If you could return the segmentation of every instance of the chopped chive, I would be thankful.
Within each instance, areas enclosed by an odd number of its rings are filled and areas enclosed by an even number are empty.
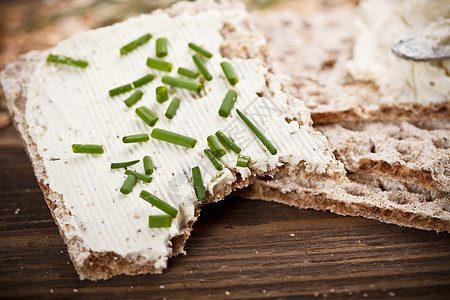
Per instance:
[[[103,146],[102,145],[88,144],[72,144],[72,147],[73,153],[77,153],[94,154],[103,154],[104,152]]]
[[[171,216],[167,215],[150,215],[149,218],[149,227],[152,228],[160,228],[171,227],[171,223],[172,219]]]
[[[154,79],[154,76],[150,74],[148,74],[132,82],[134,88],[137,88],[142,86],[150,82]]]
[[[152,127],[156,124],[159,118],[158,117],[158,116],[145,106],[141,106],[141,107],[136,108],[135,113],[147,124]]]
[[[187,89],[198,93],[200,92],[202,88],[202,84],[197,82],[179,78],[172,77],[167,75],[162,77],[161,81],[165,84],[175,87]]]
[[[212,80],[212,76],[207,69],[206,66],[201,58],[198,54],[195,54],[193,57],[194,62],[201,73],[207,81],[211,81]]]
[[[201,47],[193,43],[189,43],[188,46],[188,47],[202,55],[208,58],[210,58],[214,55],[213,54]]]
[[[163,60],[159,59],[152,58],[148,58],[147,61],[147,66],[151,68],[167,72],[171,72],[172,68],[172,64]]]
[[[179,67],[177,71],[178,74],[194,79],[198,77],[199,73],[195,71],[181,67]]]
[[[237,109],[236,110],[236,111],[240,117],[244,122],[251,130],[257,137],[261,142],[269,151],[273,156],[277,153],[277,149],[275,147],[265,136],[256,126],[253,122],[248,119],[242,112]]]
[[[236,166],[239,167],[248,167],[248,166],[250,162],[250,157],[248,156],[243,155],[239,154],[237,160]]]
[[[168,100],[169,98],[168,94],[167,87],[163,86],[160,86],[156,88],[156,98],[157,102],[162,103]]]
[[[141,90],[137,90],[124,101],[127,107],[129,107],[133,106],[136,102],[142,98],[143,94],[143,92]]]
[[[171,102],[166,111],[165,115],[168,119],[172,119],[176,113],[177,110],[180,104],[180,100],[178,97],[174,97]]]
[[[126,162],[111,163],[111,169],[122,168],[130,166],[135,164],[139,162],[141,160],[135,160]]]
[[[237,154],[238,154],[241,152],[241,148],[235,143],[227,136],[223,133],[221,131],[217,131],[215,134],[220,141],[226,146],[230,149]]]
[[[211,135],[207,137],[207,142],[208,146],[211,150],[212,153],[217,157],[221,157],[225,155],[226,154],[226,150],[215,135]]]
[[[151,137],[157,139],[167,142],[186,147],[190,148],[194,148],[196,144],[197,141],[195,139],[172,132],[157,128],[154,128],[151,134]]]
[[[125,136],[122,139],[123,143],[131,143],[140,142],[144,142],[149,140],[149,138],[148,134],[144,133],[145,134],[140,134]]]
[[[120,187],[120,192],[124,194],[129,194],[134,186],[136,182],[137,178],[133,175],[128,175],[121,188]]]
[[[235,90],[230,89],[227,93],[219,109],[219,112],[218,112],[221,117],[226,118],[230,115],[231,110],[233,107],[235,103],[237,98],[237,94]]]
[[[193,183],[195,192],[198,200],[201,202],[205,200],[206,198],[205,190],[203,184],[203,182],[200,169],[199,166],[197,166],[192,168]]]
[[[141,198],[158,208],[164,212],[168,215],[174,218],[178,215],[178,210],[166,202],[162,200],[154,195],[144,190],[142,190],[139,196]]]
[[[204,152],[216,169],[219,171],[223,170],[223,166],[219,161],[213,154],[210,149],[205,149]]]
[[[121,48],[120,49],[120,54],[123,55],[124,55],[134,50],[140,46],[146,43],[151,39],[152,35],[148,33],[139,38],[127,44]]]
[[[49,55],[47,58],[47,62],[51,62],[65,64],[82,68],[86,68],[88,66],[88,62],[83,60],[77,60],[66,56],[50,54]]]
[[[226,62],[222,62],[220,65],[229,83],[234,86],[234,85],[238,83],[238,79],[236,74],[233,68],[230,63]]]
[[[167,51],[167,39],[165,38],[158,38],[156,41],[156,56],[161,58],[167,56],[168,52]]]
[[[150,156],[146,156],[143,158],[143,162],[145,173],[146,175],[150,175],[152,174],[154,170],[153,169],[153,164],[152,160]]]
[[[138,179],[145,182],[149,183],[153,180],[152,179],[151,177],[137,172],[132,170],[126,170],[125,173],[127,175],[132,175],[136,177]]]
[[[127,84],[122,86],[109,90],[109,94],[111,97],[127,92],[132,90],[132,88],[131,84]]]

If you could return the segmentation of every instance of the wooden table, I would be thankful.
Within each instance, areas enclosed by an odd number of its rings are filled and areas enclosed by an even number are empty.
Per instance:
[[[235,197],[205,207],[186,246],[187,256],[171,259],[167,270],[162,275],[119,276],[107,281],[93,282],[79,281],[33,174],[32,168],[13,127],[0,130],[0,298],[25,297],[83,298],[90,297],[109,298],[113,296],[123,298],[141,297],[161,299],[200,298],[297,298],[301,296],[324,298],[416,298],[432,297],[444,299],[450,297],[450,235],[400,227],[362,218],[344,217],[325,212],[303,210],[274,203],[246,200]]]

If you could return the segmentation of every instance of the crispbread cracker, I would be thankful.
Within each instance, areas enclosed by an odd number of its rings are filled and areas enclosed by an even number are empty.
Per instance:
[[[304,13],[299,13],[294,10],[277,10],[254,13],[253,18],[254,23],[264,34],[268,41],[270,52],[274,59],[274,69],[290,76],[291,80],[287,87],[292,94],[303,100],[310,110],[315,124],[344,121],[379,120],[419,120],[425,117],[440,118],[449,118],[450,112],[450,95],[446,95],[446,101],[432,104],[422,104],[411,99],[406,99],[400,95],[393,103],[380,101],[382,95],[378,86],[373,82],[354,79],[349,72],[349,64],[353,56],[353,49],[357,32],[356,22],[361,16],[357,7],[350,3],[346,5],[337,5],[317,11]]]
[[[449,191],[450,149],[450,120],[424,120],[416,122],[396,121],[386,122],[348,123],[317,126],[329,139],[332,148],[337,158],[343,162],[348,174],[349,183],[339,183],[331,179],[318,180],[301,174],[285,175],[280,173],[271,178],[257,179],[250,188],[238,192],[242,196],[252,199],[262,199],[285,203],[302,208],[311,208],[330,211],[342,215],[361,216],[397,225],[437,231],[450,231],[450,195]]]
[[[352,174],[348,176],[350,183],[337,183],[332,180],[325,179],[320,181],[300,174],[294,177],[279,173],[274,178],[258,179],[248,188],[237,193],[242,196],[249,199],[260,199],[278,202],[302,208],[310,208],[333,212],[341,215],[360,216],[402,226],[413,227],[426,230],[445,231],[450,232],[450,195],[446,193],[427,190],[420,186],[363,174]]]
[[[25,114],[29,95],[28,90],[34,73],[44,61],[50,51],[28,53],[8,65],[1,74],[1,81],[13,122],[22,138],[31,161],[38,181],[42,189],[47,203],[63,238],[68,247],[68,252],[81,279],[99,280],[122,274],[160,273],[165,266],[168,257],[183,253],[184,244],[190,233],[193,224],[199,215],[201,203],[196,202],[192,216],[184,218],[175,235],[169,236],[170,240],[165,241],[163,245],[147,245],[142,252],[132,252],[128,255],[122,255],[113,251],[99,251],[91,249],[89,244],[79,235],[73,233],[88,231],[90,224],[75,214],[73,208],[67,205],[68,197],[51,189],[49,172],[46,166],[53,161],[60,161],[60,158],[45,158],[32,136],[32,128]],[[335,160],[324,137],[310,127],[311,119],[303,103],[283,92],[283,87],[277,75],[267,70],[265,82],[261,97],[269,98],[280,92],[291,105],[287,106],[289,110],[283,118],[290,130],[286,135],[295,134],[300,128],[311,148],[302,155],[306,157],[313,157],[315,161],[301,161],[293,166],[288,163],[276,162],[274,166],[251,170],[247,173],[232,172],[233,181],[226,184],[217,184],[206,191],[206,200],[201,204],[221,200],[233,190],[247,186],[258,176],[273,176],[282,165],[283,172],[294,174],[303,173],[320,178],[340,178],[345,181],[343,166]],[[263,39],[246,20],[238,24],[224,24],[221,33],[223,40],[220,50],[224,57],[253,58],[261,64],[268,63],[264,39]],[[204,0],[191,3],[180,3],[166,11],[171,17],[183,14],[194,14],[210,10],[242,9],[241,5],[233,1],[222,1]],[[151,259],[152,247],[161,247],[170,247],[167,256]],[[83,211],[94,216],[100,211],[95,208],[94,198],[92,204],[86,202],[86,210],[83,202]],[[84,178],[79,182],[69,182],[80,187],[81,194],[93,191],[84,186],[90,182]],[[92,221],[94,227],[104,223],[94,218],[85,220]],[[126,220],[120,220],[124,223],[120,230],[127,230],[129,225],[125,225]],[[193,191],[192,185],[185,179],[187,175],[185,171],[182,175]],[[103,232],[90,232],[99,238]],[[105,238],[111,244],[116,240],[115,235],[113,239]],[[121,205],[130,206],[129,202],[121,201]],[[112,225],[117,226],[118,220],[113,219]],[[295,117],[299,124],[289,121]],[[114,207],[109,211],[107,206],[107,213],[114,213]],[[323,157],[326,167],[320,164]],[[315,172],[318,167],[322,168],[320,172]],[[47,129],[42,126],[43,135]],[[146,208],[154,209],[148,203]],[[50,103],[53,99],[44,99]],[[109,244],[102,245],[108,249]],[[115,232],[111,227],[106,229]],[[162,10],[154,13],[161,14]],[[106,204],[97,202],[102,206]],[[69,163],[70,159],[63,163]]]
[[[450,187],[450,139],[450,120],[433,120],[422,124],[403,121],[359,123],[344,123],[316,126],[329,140],[336,158],[343,162],[348,172],[362,174],[371,174],[383,178],[389,178],[415,184],[427,189],[450,193]]]
[[[81,240],[77,237],[70,239],[66,238],[65,229],[63,226],[67,220],[71,218],[71,213],[64,203],[63,195],[57,193],[51,190],[48,185],[45,167],[42,159],[37,151],[36,146],[28,133],[27,124],[24,113],[27,97],[27,88],[31,74],[33,74],[34,69],[39,62],[46,58],[46,52],[34,51],[20,57],[15,61],[8,64],[1,74],[2,76],[2,83],[6,97],[7,102],[7,106],[17,131],[21,137],[28,155],[33,165],[34,173],[43,192],[45,200],[55,221],[58,226],[59,231],[67,246],[69,254],[76,270],[80,276],[80,279],[90,279],[94,280],[105,279],[118,274],[128,274],[130,275],[148,273],[160,273],[161,270],[156,269],[152,263],[140,258],[131,259],[122,257],[110,252],[94,252],[87,248]],[[189,223],[179,234],[172,239],[173,251],[173,256],[184,253],[183,247],[185,242],[189,236],[193,223]],[[76,258],[84,255],[89,257],[81,262]],[[8,86],[8,84],[12,84],[16,82],[15,86]],[[197,217],[200,211],[198,209],[196,213]]]
[[[449,147],[450,125],[449,94],[443,103],[422,105],[398,95],[398,101],[388,105],[380,100],[383,96],[374,82],[354,80],[349,71],[349,64],[352,60],[357,32],[355,21],[361,17],[356,6],[349,1],[348,5],[338,5],[321,8],[312,12],[274,11],[254,14],[253,18],[257,26],[267,37],[271,52],[275,59],[274,68],[292,77],[287,90],[305,100],[306,105],[310,108],[315,127],[326,135],[336,156],[344,163],[350,182],[342,185],[332,180],[319,181],[298,173],[290,177],[280,174],[273,178],[258,179],[253,186],[240,193],[247,198],[271,200],[294,205],[301,208],[313,208],[330,211],[345,215],[363,216],[390,223],[429,230],[449,231],[450,189],[450,152]],[[391,32],[386,27],[386,35]]]

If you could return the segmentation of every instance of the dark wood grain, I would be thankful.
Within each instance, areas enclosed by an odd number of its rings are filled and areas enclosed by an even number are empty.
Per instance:
[[[162,275],[120,276],[107,281],[97,282],[79,281],[33,174],[31,166],[14,130],[11,126],[0,132],[0,290],[0,297],[109,298],[113,296],[121,298],[141,297],[161,299],[200,298],[297,298],[301,296],[317,297],[370,298],[418,298],[431,297],[444,299],[450,297],[450,235],[399,227],[361,218],[343,217],[329,213],[298,209],[274,203],[244,200],[236,197],[231,197],[222,202],[205,207],[186,246],[187,256],[171,259],[167,270]]]

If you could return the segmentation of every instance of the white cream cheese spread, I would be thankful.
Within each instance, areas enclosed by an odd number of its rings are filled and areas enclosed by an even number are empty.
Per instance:
[[[155,263],[155,269],[165,268],[171,252],[170,241],[188,221],[193,220],[197,200],[192,183],[191,167],[199,165],[206,190],[213,193],[236,180],[235,172],[245,179],[251,174],[251,170],[270,170],[289,162],[292,166],[304,161],[307,170],[323,173],[336,168],[334,158],[324,153],[326,141],[311,135],[307,128],[288,117],[296,113],[287,103],[287,95],[280,90],[278,78],[272,76],[269,81],[274,88],[269,91],[266,82],[268,71],[260,61],[252,59],[222,58],[220,49],[223,38],[220,32],[225,23],[238,24],[248,17],[244,10],[212,11],[195,15],[183,14],[173,17],[165,13],[145,15],[108,27],[90,31],[70,38],[59,44],[50,52],[88,61],[90,66],[84,69],[42,61],[32,76],[28,89],[25,113],[30,135],[44,164],[49,188],[62,195],[70,214],[60,225],[67,239],[78,237],[87,249],[100,252],[112,252],[125,257],[142,257]],[[205,81],[203,90],[199,95],[179,88],[169,88],[169,97],[178,96],[181,100],[180,107],[171,121],[164,114],[170,102],[158,103],[155,98],[155,88],[162,85],[161,76],[170,74],[148,68],[146,64],[147,57],[155,57],[155,39],[165,37],[168,41],[168,56],[163,59],[174,64],[170,75],[176,77],[178,66],[196,70],[192,57],[194,53],[187,45],[192,42],[202,46],[214,54],[205,64],[214,78],[210,81]],[[279,151],[276,155],[271,155],[233,110],[228,119],[218,116],[218,110],[227,91],[231,88],[219,66],[222,61],[231,62],[240,81],[235,87],[238,97],[234,107],[244,112],[261,130]],[[121,141],[123,136],[142,133],[150,133],[153,129],[136,116],[135,109],[143,104],[158,115],[159,119],[154,128],[161,128],[195,138],[198,145],[190,149],[150,138],[148,142],[125,144]],[[249,168],[235,168],[237,155],[230,151],[220,159],[226,168],[218,172],[202,152],[207,148],[206,138],[218,130],[224,132],[242,148],[242,154],[252,157]],[[138,181],[130,194],[124,195],[119,190],[126,177],[123,169],[110,169],[110,163],[140,159],[139,163],[128,168],[143,173],[142,158],[148,154],[152,159],[155,167],[151,184]],[[180,211],[170,228],[148,228],[148,216],[163,213],[137,196],[144,189],[162,199]],[[132,92],[113,97],[107,95],[110,89],[129,83],[147,74],[154,74],[155,80],[140,88],[145,96],[130,109],[123,102]],[[73,154],[71,144],[102,144],[106,152],[101,155]],[[154,35],[149,42],[124,56],[118,52],[121,47],[146,33]],[[80,265],[88,254],[84,253],[74,258]],[[260,40],[260,46],[264,46],[264,40]]]
[[[434,22],[450,18],[450,3],[444,0],[367,0],[360,3],[361,19],[358,23],[359,32],[353,51],[353,58],[348,65],[349,71],[354,78],[358,80],[374,82],[379,88],[381,95],[380,101],[387,104],[394,103],[411,102],[426,106],[446,102],[450,100],[450,60],[444,60],[437,62],[413,62],[398,57],[391,52],[391,47],[403,39],[413,36]],[[450,28],[436,32],[434,38],[449,42]]]

